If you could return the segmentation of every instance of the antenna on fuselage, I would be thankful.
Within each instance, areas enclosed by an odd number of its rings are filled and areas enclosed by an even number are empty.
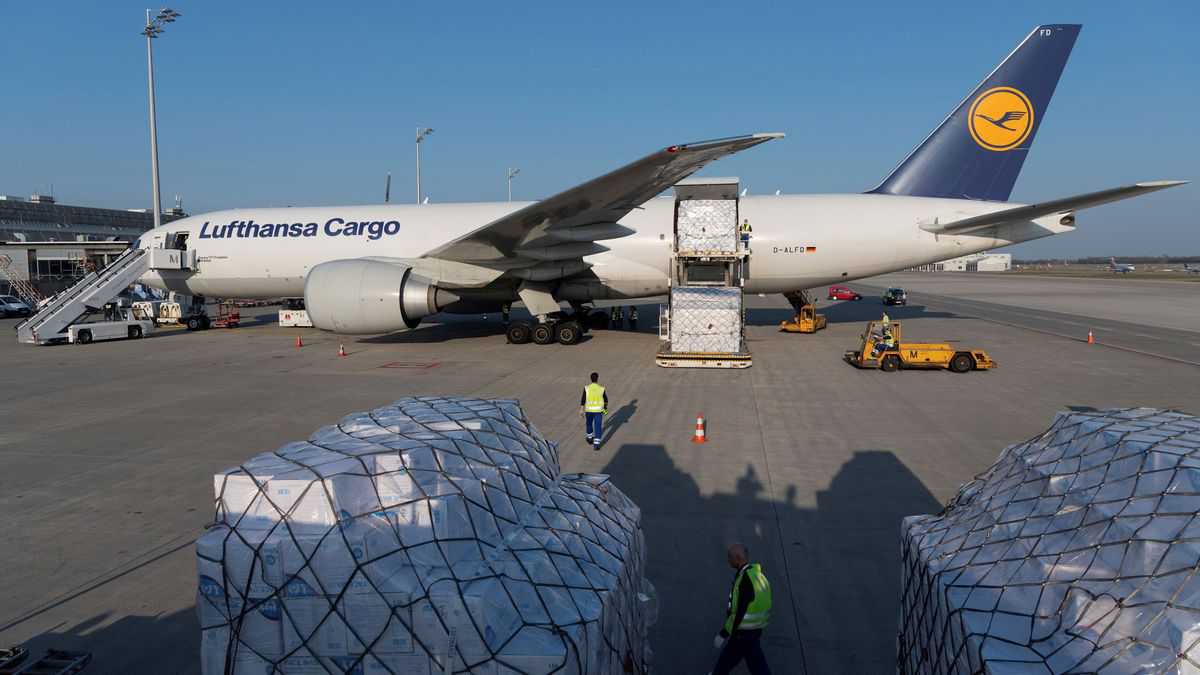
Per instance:
[[[387,172],[386,180],[385,185],[385,203],[389,203],[390,201],[391,172]]]

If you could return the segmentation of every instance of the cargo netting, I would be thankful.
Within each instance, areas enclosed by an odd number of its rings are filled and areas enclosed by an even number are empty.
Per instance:
[[[738,242],[737,201],[732,199],[720,200],[704,200],[693,199],[679,201],[677,205],[676,226],[676,250],[683,253],[733,254],[737,251]]]
[[[1200,418],[1173,411],[1138,408],[1060,413],[1047,431],[1029,441],[1006,448],[992,467],[960,489],[941,514],[907,517],[902,526],[902,585],[898,669],[902,673],[1200,673]]]
[[[742,351],[742,289],[738,287],[677,286],[671,289],[669,322],[670,348],[672,352],[691,353],[737,353]]]
[[[516,401],[416,396],[369,412],[349,415],[338,424],[321,428],[306,442],[292,443],[214,476],[217,521],[196,541],[202,673],[328,673],[449,675],[456,672],[504,675],[649,673],[652,657],[646,634],[658,615],[654,589],[644,577],[645,547],[638,507],[603,475],[560,474],[556,445],[539,434]]]

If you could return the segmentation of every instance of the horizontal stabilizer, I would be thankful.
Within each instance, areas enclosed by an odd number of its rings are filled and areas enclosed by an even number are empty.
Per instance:
[[[1189,181],[1154,181],[1139,183],[1035,204],[1016,207],[946,223],[921,225],[921,229],[938,234],[963,234],[990,227],[1031,220],[1048,215],[1066,214],[1079,210],[1125,199],[1184,184]]]

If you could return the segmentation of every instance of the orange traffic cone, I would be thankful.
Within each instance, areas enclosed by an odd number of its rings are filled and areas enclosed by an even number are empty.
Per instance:
[[[339,343],[338,356],[341,357],[345,357],[348,355],[347,354],[344,348],[344,344]]]
[[[299,348],[303,347],[303,343],[301,337],[302,336],[297,335],[296,337],[295,344],[295,348]]]
[[[1090,329],[1087,338],[1087,344],[1091,345],[1095,343],[1093,333]]]
[[[693,443],[700,444],[706,443],[706,422],[702,413],[697,415],[695,431],[692,440]]]

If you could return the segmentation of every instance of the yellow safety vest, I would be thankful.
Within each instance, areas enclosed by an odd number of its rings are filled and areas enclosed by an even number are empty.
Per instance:
[[[748,606],[742,621],[738,626],[737,630],[750,630],[763,629],[768,625],[772,603],[770,584],[763,573],[759,564],[755,563],[748,566],[738,574],[735,578],[729,600],[728,615],[724,628],[727,633],[732,633],[734,616],[738,605],[739,588],[743,576],[747,576],[751,581],[755,596]]]
[[[752,228],[748,221],[744,221],[741,225],[740,230],[743,233],[752,233]]]
[[[605,391],[604,387],[596,383],[590,383],[585,388],[585,412],[600,413],[605,412],[605,405],[604,401]]]

